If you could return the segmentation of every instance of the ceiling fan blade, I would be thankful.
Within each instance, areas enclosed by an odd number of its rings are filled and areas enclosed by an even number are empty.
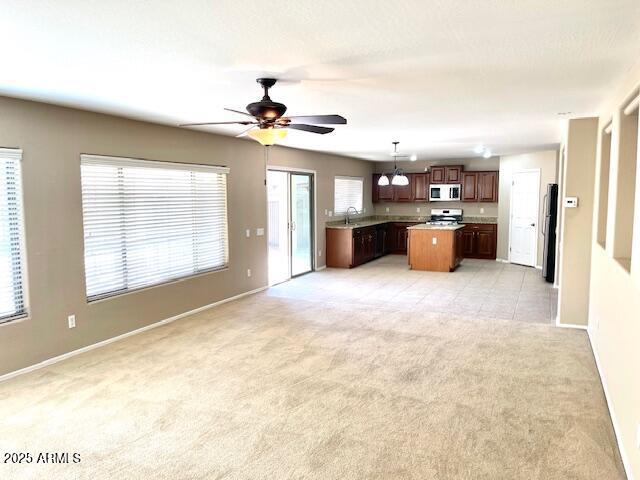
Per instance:
[[[237,110],[232,109],[228,108],[224,108],[224,110],[236,113],[254,118],[251,114]]]
[[[334,128],[325,127],[313,125],[303,124],[290,124],[283,127],[282,128],[292,129],[310,132],[320,134],[326,134],[331,132],[335,130]]]
[[[251,125],[258,124],[258,122],[244,121],[228,121],[224,122],[213,122],[191,123],[181,124],[178,126],[182,127],[187,126],[196,126],[217,125],[229,125],[234,124],[247,125]]]
[[[299,123],[331,124],[346,124],[347,120],[340,115],[334,115],[321,115],[299,116],[289,116],[285,118],[296,124]]]
[[[245,136],[248,132],[254,128],[256,127],[253,124],[252,126],[247,129],[246,129],[240,133],[241,134],[236,135],[236,138]]]

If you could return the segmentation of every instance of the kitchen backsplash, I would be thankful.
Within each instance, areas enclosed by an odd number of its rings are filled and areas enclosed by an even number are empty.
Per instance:
[[[491,217],[498,217],[498,203],[480,203],[458,202],[428,202],[423,203],[378,203],[374,204],[374,215],[388,215],[429,216],[432,209],[458,208],[463,210],[463,216],[469,216],[480,217],[484,216]],[[420,208],[420,212],[417,212],[417,208]]]

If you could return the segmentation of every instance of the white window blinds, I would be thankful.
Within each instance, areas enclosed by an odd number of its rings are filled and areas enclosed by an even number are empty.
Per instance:
[[[0,149],[0,323],[8,321],[26,315],[23,285],[23,232],[22,209],[21,172],[21,151],[12,149]]]
[[[335,178],[334,191],[334,212],[336,215],[345,214],[349,207],[353,207],[359,212],[361,212],[363,208],[363,188],[364,180],[360,177],[351,177],[337,176]]]
[[[226,267],[228,262],[227,207],[227,168],[188,164],[181,164],[88,155],[81,155],[81,169],[87,298],[91,300],[165,282],[206,271]]]

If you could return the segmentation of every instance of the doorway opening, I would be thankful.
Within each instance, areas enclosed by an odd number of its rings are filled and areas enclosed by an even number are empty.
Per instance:
[[[540,169],[531,169],[514,172],[512,178],[510,210],[509,245],[509,262],[534,267],[537,263],[539,220],[540,182]]]
[[[314,178],[313,173],[275,169],[268,169],[267,174],[268,236],[268,281],[270,286],[286,281],[292,278],[312,271],[314,267],[314,224],[313,220]]]

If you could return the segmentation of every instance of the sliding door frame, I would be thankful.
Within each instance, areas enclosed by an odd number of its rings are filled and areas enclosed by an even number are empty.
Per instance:
[[[291,196],[290,192],[291,188],[291,174],[298,174],[309,175],[311,180],[311,206],[310,204],[311,226],[312,230],[311,235],[311,269],[307,272],[295,275],[291,275],[292,250],[292,245],[291,237],[292,233],[289,229],[289,266],[290,278],[294,278],[317,270],[316,265],[317,228],[317,223],[316,206],[317,202],[316,185],[317,171],[313,170],[293,167],[289,167],[273,165],[267,165],[265,171],[265,180],[268,175],[268,171],[277,171],[289,173],[288,190],[288,207],[289,217],[291,214]],[[268,200],[267,198],[268,192],[265,184],[265,199],[268,207]],[[267,234],[270,227],[268,214],[267,216]],[[269,267],[267,260],[267,277],[268,279]]]

